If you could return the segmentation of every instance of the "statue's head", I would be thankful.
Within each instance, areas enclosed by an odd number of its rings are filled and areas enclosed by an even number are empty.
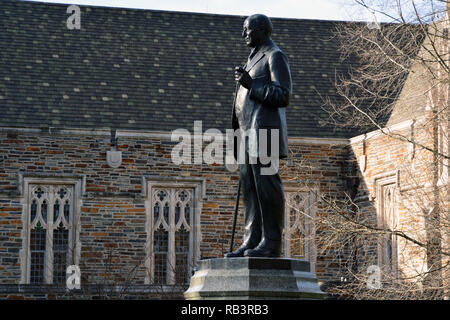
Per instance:
[[[271,20],[267,16],[260,14],[255,14],[248,17],[244,22],[242,35],[246,42],[248,47],[255,47],[269,39],[271,35],[273,27]]]

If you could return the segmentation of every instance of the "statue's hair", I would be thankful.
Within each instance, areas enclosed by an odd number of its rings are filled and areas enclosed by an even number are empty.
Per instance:
[[[271,22],[270,18],[265,15],[261,14],[256,14],[249,16],[246,20],[252,21],[252,22],[256,24],[257,28],[260,29],[264,30],[265,35],[269,37],[271,35],[273,28],[272,22]]]

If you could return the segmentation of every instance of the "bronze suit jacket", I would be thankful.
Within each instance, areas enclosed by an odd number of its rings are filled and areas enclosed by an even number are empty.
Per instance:
[[[249,73],[253,80],[251,89],[249,90],[240,85],[237,85],[233,107],[232,125],[234,130],[240,128],[244,130],[255,129],[257,133],[259,129],[279,129],[279,158],[286,158],[288,155],[288,151],[287,128],[285,110],[289,103],[292,87],[290,70],[288,60],[285,54],[270,39],[262,45],[254,56],[243,68]],[[259,156],[259,140],[257,148]],[[268,139],[270,141],[270,135]]]

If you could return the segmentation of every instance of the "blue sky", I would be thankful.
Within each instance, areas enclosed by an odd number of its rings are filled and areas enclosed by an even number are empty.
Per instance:
[[[347,20],[372,21],[373,17],[367,10],[358,8],[354,4],[354,0],[72,0],[68,1],[64,0],[40,0],[41,2],[106,6],[133,8],[154,9],[160,10],[197,12],[227,14],[238,15],[248,15],[256,13],[262,13],[272,17],[279,17],[330,20]]]

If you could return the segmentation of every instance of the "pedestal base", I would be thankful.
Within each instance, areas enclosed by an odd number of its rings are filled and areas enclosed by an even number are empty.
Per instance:
[[[190,286],[184,295],[187,300],[205,300],[218,299],[222,300],[233,299],[243,299],[247,300],[256,299],[321,299],[326,295],[319,288],[315,274],[310,272],[310,265],[308,261],[292,259],[272,258],[256,258],[245,257],[241,258],[223,258],[203,260],[199,261],[197,270],[191,279]]]

